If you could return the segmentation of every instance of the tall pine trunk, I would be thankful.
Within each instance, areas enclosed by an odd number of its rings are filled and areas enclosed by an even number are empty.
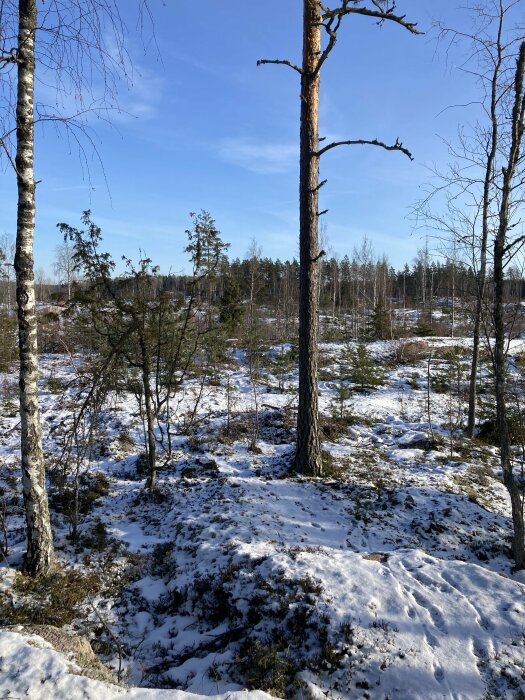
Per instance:
[[[511,503],[513,527],[512,549],[517,569],[525,569],[525,537],[522,489],[516,479],[513,470],[511,449],[506,402],[506,369],[504,299],[504,268],[506,249],[508,241],[509,220],[514,177],[520,156],[520,150],[523,139],[525,110],[525,96],[523,86],[525,67],[525,42],[522,42],[516,70],[515,83],[515,99],[512,113],[511,132],[511,140],[507,164],[502,169],[503,176],[499,214],[498,229],[494,244],[494,322],[495,338],[494,365],[497,421],[500,443],[500,458],[504,483],[509,493]]]
[[[27,533],[27,550],[24,569],[31,575],[46,575],[52,567],[54,555],[53,544],[45,483],[45,473],[37,383],[38,376],[37,327],[34,281],[33,245],[35,221],[34,134],[35,35],[37,23],[36,0],[19,0],[19,28],[17,62],[18,77],[16,117],[17,151],[16,162],[18,194],[16,252],[15,256],[16,288],[19,340],[20,374],[19,381],[20,393],[22,481]]]
[[[321,8],[318,0],[304,0],[303,33],[303,59],[301,81],[300,154],[300,235],[299,326],[299,398],[295,468],[301,473],[313,476],[321,474],[322,468],[319,435],[318,397],[318,291],[319,285],[318,260],[318,213],[319,160],[318,115],[320,72],[316,70],[321,49]]]

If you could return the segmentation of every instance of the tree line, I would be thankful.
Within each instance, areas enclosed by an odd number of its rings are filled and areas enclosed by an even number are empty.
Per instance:
[[[319,263],[319,311],[322,320],[346,321],[346,336],[355,340],[370,338],[386,339],[416,332],[420,335],[456,335],[468,332],[473,327],[477,297],[476,271],[467,260],[454,260],[422,247],[413,261],[397,269],[391,265],[385,255],[376,255],[367,238],[349,255],[324,257]],[[299,262],[295,259],[283,261],[264,257],[259,249],[256,255],[230,259],[226,254],[218,260],[214,277],[198,290],[199,295],[224,313],[233,312],[236,305],[245,305],[254,294],[257,307],[264,307],[277,319],[282,319],[286,326],[297,317],[299,286]],[[56,281],[45,280],[37,282],[36,297],[40,304],[63,304],[71,299],[73,288],[81,282],[74,263],[75,250],[69,241],[57,246],[54,269]],[[151,277],[152,293],[165,293],[184,299],[193,280],[192,274],[163,274],[158,271]],[[517,257],[505,272],[505,303],[519,303],[525,296],[525,284],[522,264]],[[0,282],[0,302],[6,310],[14,310],[14,284],[9,274],[9,265],[4,264]],[[494,285],[493,271],[489,268],[486,283],[486,299],[492,298]],[[371,329],[370,318],[375,314],[381,316],[384,322]],[[215,223],[208,212],[202,212],[210,222]]]

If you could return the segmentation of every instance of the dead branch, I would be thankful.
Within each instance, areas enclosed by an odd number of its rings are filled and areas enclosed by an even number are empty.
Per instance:
[[[257,66],[269,64],[285,65],[291,68],[297,72],[302,76],[303,72],[301,68],[287,60],[281,60],[277,59],[273,60],[263,59],[257,60]]]
[[[324,13],[322,16],[323,22],[350,14],[356,14],[376,18],[380,24],[386,21],[391,21],[402,26],[413,34],[423,34],[417,28],[417,24],[406,21],[406,15],[398,15],[394,14],[396,6],[395,1],[391,2],[386,8],[382,7],[378,0],[372,0],[372,4],[376,7],[376,10],[349,4],[354,0],[342,0],[340,7],[332,10],[325,6],[321,5]]]
[[[122,677],[123,656],[126,655],[123,645],[120,641],[107,622],[96,607],[91,597],[88,597],[88,602],[95,615],[115,644],[117,650],[119,662],[117,674],[117,679],[120,684]]]
[[[331,143],[319,150],[315,155],[319,157],[331,149],[344,145],[371,145],[379,147],[389,151],[399,151],[405,154],[410,160],[414,160],[413,156],[409,150],[403,146],[403,145],[397,138],[395,144],[391,145],[386,144],[383,142],[376,139],[370,140],[356,139],[358,140],[349,140],[334,142]]]
[[[248,630],[247,626],[238,627],[230,629],[223,633],[216,635],[205,635],[213,637],[210,641],[206,641],[192,647],[178,656],[176,660],[179,666],[192,658],[205,654],[220,651],[225,645],[239,640],[244,632]],[[147,669],[147,673],[155,673],[164,670],[164,663],[161,663]]]
[[[326,32],[329,38],[328,43],[325,48],[321,53],[314,72],[314,77],[318,74],[323,64],[334,47],[337,40],[337,34],[344,16],[351,14],[356,14],[377,18],[379,25],[386,21],[391,21],[402,26],[414,34],[423,34],[416,27],[416,23],[409,22],[405,20],[406,15],[398,15],[394,14],[396,5],[395,0],[385,7],[382,6],[379,0],[371,0],[376,9],[371,9],[349,4],[354,0],[342,0],[341,4],[338,8],[332,9],[322,3],[320,5],[323,12],[322,17],[322,25]]]

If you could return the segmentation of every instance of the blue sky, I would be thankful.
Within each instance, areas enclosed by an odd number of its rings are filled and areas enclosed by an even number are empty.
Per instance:
[[[36,175],[38,180],[35,267],[51,271],[55,247],[61,242],[55,223],[62,221],[78,226],[81,212],[90,207],[94,221],[102,226],[106,248],[115,256],[137,257],[140,248],[164,271],[180,271],[185,265],[185,229],[190,225],[189,212],[205,209],[214,217],[232,256],[243,256],[254,238],[265,256],[284,259],[298,255],[298,153],[299,75],[284,66],[256,66],[257,58],[285,58],[301,63],[301,0],[233,0],[189,2],[150,0],[155,23],[156,49],[148,27],[141,38],[132,1],[122,3],[129,32],[126,45],[135,65],[132,86],[121,85],[120,102],[123,112],[114,114],[112,127],[97,119],[89,120],[104,171],[86,143],[90,174],[80,164],[76,147],[61,131],[48,127],[38,131],[36,147]],[[444,140],[454,139],[458,123],[473,119],[473,107],[442,110],[451,105],[468,103],[478,92],[473,80],[459,68],[464,57],[459,48],[447,54],[435,44],[432,33],[415,37],[397,25],[378,27],[365,17],[349,17],[340,30],[338,44],[326,63],[321,82],[320,133],[330,138],[377,138],[393,143],[398,136],[416,157],[412,163],[403,155],[369,147],[338,148],[322,157],[321,175],[329,181],[322,191],[321,207],[330,209],[324,219],[330,252],[341,256],[358,246],[366,234],[378,254],[385,253],[395,267],[412,261],[422,240],[407,217],[410,206],[421,196],[421,186],[430,179],[428,167],[448,161]],[[436,18],[465,27],[465,14],[454,0],[399,0],[398,9],[427,33]],[[1,173],[0,232],[15,233],[16,195],[13,173],[7,169]]]

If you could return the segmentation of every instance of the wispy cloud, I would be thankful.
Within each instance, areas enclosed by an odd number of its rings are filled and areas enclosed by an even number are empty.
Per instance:
[[[275,174],[288,172],[298,164],[298,144],[262,141],[257,139],[248,137],[240,138],[229,138],[222,141],[219,146],[218,153],[223,160],[250,171],[261,174]]]
[[[183,63],[197,70],[215,77],[224,77],[225,72],[219,69],[216,64],[209,63],[196,59],[192,56],[189,56],[178,51],[173,51],[171,47],[166,47],[175,61]]]
[[[92,127],[101,119],[113,123],[123,123],[136,119],[151,119],[157,116],[164,91],[165,79],[156,71],[145,64],[137,48],[130,45],[127,53],[122,54],[111,36],[105,36],[103,43],[107,56],[108,73],[94,69],[85,76],[82,72],[82,65],[78,69],[78,78],[70,80],[67,71],[58,71],[43,67],[39,70],[36,88],[37,113],[40,117],[65,119],[74,123]],[[70,72],[75,76],[75,66]]]
[[[158,115],[164,89],[165,82],[163,77],[157,75],[147,67],[135,60],[129,88],[126,92],[121,91],[119,98],[119,105],[121,110],[118,116],[119,121],[125,121],[129,118],[152,119]]]

